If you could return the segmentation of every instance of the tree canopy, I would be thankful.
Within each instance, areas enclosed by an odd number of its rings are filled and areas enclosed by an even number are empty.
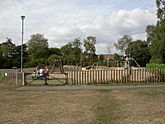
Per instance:
[[[33,34],[32,36],[31,34],[31,39],[29,40],[27,44],[28,49],[27,53],[28,52],[30,58],[34,59],[37,58],[42,58],[47,57],[48,43],[48,39],[45,38],[43,34]]]
[[[150,44],[150,50],[152,58],[151,57],[151,62],[156,63],[165,63],[165,7],[162,2],[161,0],[156,0],[157,12],[157,22],[156,26],[150,26],[152,25],[147,26],[146,30],[147,34],[147,40]]]
[[[84,65],[93,65],[95,60],[97,59],[95,58],[97,58],[95,54],[96,50],[95,43],[96,45],[96,37],[90,36],[86,36],[88,37],[84,39],[84,48],[85,48],[83,60],[84,60]]]
[[[21,46],[17,46],[14,44],[13,44],[11,39],[9,38],[8,37],[6,41],[1,43],[0,46],[0,68],[9,68],[16,67],[20,67],[21,53]],[[24,56],[23,61],[26,62],[27,60],[26,45],[27,44],[23,44],[23,49],[24,47],[23,52]]]
[[[37,66],[40,63],[44,64],[48,61],[46,60],[48,56],[48,39],[45,38],[43,34],[33,34],[32,36],[31,34],[31,38],[27,43],[27,50],[29,57],[30,61],[29,64],[33,66]]]
[[[68,42],[68,44],[67,44],[62,47],[61,46],[62,59],[64,63],[65,64],[69,64],[80,65],[81,53],[82,52],[81,47],[82,43],[80,42],[80,38],[75,38],[72,42]]]
[[[128,35],[125,35],[117,41],[114,45],[117,50],[119,50],[122,55],[124,55],[127,48],[129,44],[132,40],[132,37]]]
[[[135,40],[137,41],[134,41],[129,44],[127,49],[126,50],[126,55],[130,57],[134,58],[141,67],[145,67],[148,62],[149,64],[149,62],[151,58],[150,51],[148,45],[149,44],[145,41],[139,40]]]

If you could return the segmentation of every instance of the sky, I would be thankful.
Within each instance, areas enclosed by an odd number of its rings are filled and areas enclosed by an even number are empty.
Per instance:
[[[88,36],[96,36],[96,53],[107,53],[108,51],[106,47],[109,44],[113,44],[120,38],[124,35],[130,35],[134,40],[138,39],[145,40],[146,36],[145,29],[147,25],[156,25],[156,9],[155,0],[0,0],[0,43],[5,42],[7,37],[12,39],[12,42],[17,45],[21,44],[22,37],[21,32],[21,18],[20,16],[24,15],[25,19],[24,26],[25,26],[24,33],[24,43],[27,43],[33,33],[34,34],[39,33],[44,35],[44,37],[48,39],[49,47],[60,47],[74,40],[74,38],[81,38],[82,42]],[[114,48],[111,52],[115,52]]]

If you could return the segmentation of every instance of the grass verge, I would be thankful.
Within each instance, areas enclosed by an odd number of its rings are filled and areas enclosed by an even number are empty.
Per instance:
[[[52,124],[56,123],[63,124],[79,124],[77,123],[86,124],[147,124],[145,123],[154,124],[164,124],[165,122],[165,89],[163,88],[138,88],[134,89],[106,90],[77,90],[69,91],[65,90],[57,91],[25,91],[27,92],[19,91],[15,91],[16,87],[0,83],[0,112],[1,110],[0,119],[0,123],[24,124],[28,124],[30,123],[34,124],[47,123]]]

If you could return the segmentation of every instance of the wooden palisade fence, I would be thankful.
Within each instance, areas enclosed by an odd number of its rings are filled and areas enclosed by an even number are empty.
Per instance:
[[[103,70],[96,70],[78,71],[69,71],[68,74],[68,83],[73,85],[80,84],[101,84],[118,83],[140,83],[147,82],[145,83],[156,82],[165,82],[165,69],[157,69],[159,68],[152,69],[141,68],[137,69],[133,69],[129,70],[125,69],[121,69]]]

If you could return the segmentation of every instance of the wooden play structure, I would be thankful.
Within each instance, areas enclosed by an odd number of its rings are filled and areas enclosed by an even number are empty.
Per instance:
[[[50,73],[59,73],[64,74],[64,72],[63,65],[61,61],[56,60],[51,64],[51,68]]]
[[[67,78],[67,73],[64,72],[64,70],[62,62],[63,61],[55,60],[51,65],[49,73],[49,80],[56,80],[56,82],[60,82],[66,84],[67,82],[68,76]]]
[[[96,63],[95,63],[91,66],[87,66],[86,69],[87,70],[95,70],[96,68]]]

